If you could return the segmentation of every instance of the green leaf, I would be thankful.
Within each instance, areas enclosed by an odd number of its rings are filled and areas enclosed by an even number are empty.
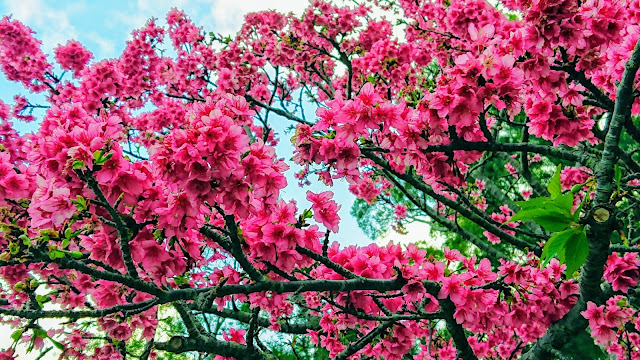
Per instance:
[[[23,331],[22,329],[18,329],[11,334],[10,338],[15,342],[19,341],[23,333]]]
[[[81,169],[85,167],[86,165],[83,161],[79,160],[75,159],[77,160],[74,160],[72,165],[73,169]]]
[[[557,257],[561,263],[565,263],[567,267],[566,275],[570,276],[584,264],[589,251],[588,243],[584,226],[578,226],[556,233],[548,240],[543,249],[542,256],[544,265],[548,264],[552,257]]]
[[[573,194],[569,193],[557,196],[552,198],[550,197],[541,197],[533,198],[529,200],[525,201],[519,201],[515,203],[523,210],[534,209],[544,209],[550,207],[555,207],[561,210],[570,214],[573,204]]]
[[[519,20],[518,15],[516,14],[511,13],[507,13],[507,18],[511,21],[515,21]]]
[[[43,306],[43,304],[49,300],[49,297],[45,295],[36,295],[36,300],[38,303],[41,309]]]
[[[547,189],[552,198],[554,198],[558,196],[562,193],[560,181],[560,175],[562,167],[562,165],[558,164],[556,171],[550,181],[547,187]]]
[[[49,251],[49,256],[51,260],[54,260],[58,258],[64,258],[65,254],[61,251],[56,249],[53,249]]]
[[[101,150],[97,150],[93,153],[93,157],[95,161],[97,161],[102,158],[103,150],[99,149]]]
[[[189,283],[188,279],[183,276],[175,276],[174,279],[175,283],[179,285],[185,285]]]
[[[70,243],[70,239],[68,238],[66,238],[62,240],[62,248],[66,248],[68,247]]]
[[[29,237],[23,234],[18,237],[19,240],[22,240],[23,245],[28,246],[28,247],[31,246],[31,241]]]
[[[542,226],[546,230],[550,232],[556,232],[564,230],[574,222],[573,216],[568,212],[555,206],[550,206],[546,208],[530,208],[522,209],[512,217],[509,221],[526,220],[531,220]]]
[[[83,254],[79,251],[73,251],[72,253],[71,251],[71,256],[75,259],[79,259],[83,257]]]
[[[48,337],[47,333],[44,329],[40,328],[33,328],[33,333],[35,337],[39,338],[43,338],[43,339]]]
[[[113,153],[109,153],[105,155],[103,150],[99,150],[93,153],[94,159],[94,164],[97,165],[104,165],[113,155]]]
[[[59,349],[60,351],[64,351],[65,350],[65,346],[61,343],[57,341],[50,337],[49,338],[49,339],[55,347]]]
[[[583,226],[582,226],[575,229],[574,235],[570,237],[566,244],[565,255],[567,270],[566,274],[569,276],[579,269],[585,263],[589,250],[589,246],[586,235],[586,232]]]
[[[558,197],[554,198],[550,204],[559,208],[565,211],[569,214],[571,214],[571,212],[573,205],[574,195],[570,193],[565,194],[557,196]]]
[[[515,203],[522,209],[532,208],[539,207],[543,207],[547,204],[551,202],[551,199],[547,197],[536,197],[538,198],[534,198],[524,201],[516,201]]]
[[[303,211],[302,218],[304,220],[305,220],[313,217],[313,213],[312,213],[311,209],[306,209]]]
[[[75,203],[76,208],[80,211],[86,210],[87,208],[86,200],[81,196],[79,195],[78,194],[76,200],[71,200],[74,205]]]
[[[547,264],[552,258],[557,256],[560,261],[564,263],[565,255],[565,249],[567,241],[572,237],[574,233],[574,229],[567,229],[567,230],[559,232],[550,237],[546,243],[544,247],[542,252],[543,266]]]

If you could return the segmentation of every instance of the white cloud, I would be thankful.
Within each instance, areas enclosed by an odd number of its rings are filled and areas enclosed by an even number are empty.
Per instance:
[[[238,32],[244,19],[244,15],[248,13],[267,10],[276,10],[281,13],[287,13],[292,12],[296,14],[301,14],[303,10],[309,6],[309,2],[305,1],[279,0],[272,0],[268,1],[262,0],[244,0],[240,1],[216,0],[212,6],[209,13],[211,17],[209,20],[205,19],[210,24],[201,24],[207,26],[212,26],[216,32],[224,34],[230,34]]]
[[[224,34],[232,34],[238,31],[244,19],[244,15],[251,12],[273,9],[283,13],[293,12],[299,15],[310,3],[306,1],[294,0],[246,0],[240,1],[218,0],[137,0],[134,6],[135,10],[124,12],[120,11],[116,16],[126,27],[131,29],[142,26],[151,17],[157,17],[161,24],[167,12],[174,7],[182,10],[191,17],[196,25],[202,27],[206,30]]]
[[[109,57],[116,56],[115,51],[115,45],[113,41],[109,39],[102,36],[95,32],[85,33],[84,37],[93,42],[98,46],[98,50],[95,54],[95,58],[98,59]]]
[[[211,1],[199,0],[138,0],[133,7],[133,11],[119,12],[117,15],[120,21],[125,24],[128,30],[144,26],[147,20],[153,17],[159,20],[159,24],[165,24],[164,18],[171,8],[177,8],[184,11],[198,24],[199,15],[203,14],[203,8],[208,8],[207,4]]]
[[[84,6],[80,3],[63,6],[52,7],[44,1],[40,0],[5,0],[4,4],[9,14],[12,14],[14,19],[20,20],[38,32],[37,36],[43,43],[43,49],[45,53],[48,53],[59,44],[64,44],[69,39],[77,37],[77,33],[75,28],[69,20],[69,16]]]

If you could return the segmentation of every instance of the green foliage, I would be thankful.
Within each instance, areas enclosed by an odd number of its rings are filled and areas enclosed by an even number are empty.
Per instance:
[[[567,266],[567,274],[572,274],[580,268],[585,263],[589,250],[589,246],[584,226],[578,226],[574,231],[572,235],[567,241],[565,245],[565,257],[564,261]]]
[[[101,149],[102,150],[98,150],[93,153],[94,160],[94,164],[97,165],[104,165],[113,155],[113,153],[109,153],[105,154],[105,151]]]
[[[315,347],[306,336],[296,336],[289,342],[282,341],[276,342],[271,349],[276,359],[281,360],[321,360],[329,358],[329,353],[324,347]]]
[[[372,204],[370,204],[361,199],[356,199],[351,209],[351,213],[357,220],[359,226],[370,239],[374,240],[380,237],[390,226],[394,219],[394,210],[390,207],[378,201]]]
[[[585,226],[578,224],[579,217],[582,205],[573,213],[574,190],[563,195],[560,180],[560,174],[562,166],[558,165],[554,174],[547,187],[550,197],[539,197],[516,203],[522,208],[508,221],[531,220],[553,234],[545,244],[542,254],[543,264],[548,263],[552,257],[556,257],[567,266],[567,274],[571,275],[583,265],[589,252]]]
[[[580,268],[585,261],[589,251],[588,244],[585,231],[584,226],[576,226],[560,232],[555,233],[546,243],[543,250],[542,257],[544,259],[543,264],[546,264],[552,257],[557,256],[561,263],[566,263],[567,267],[567,274],[571,274]]]

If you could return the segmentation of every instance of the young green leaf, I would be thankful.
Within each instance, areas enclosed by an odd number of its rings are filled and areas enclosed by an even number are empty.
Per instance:
[[[19,341],[22,336],[23,332],[23,330],[22,329],[18,329],[11,334],[10,338],[15,342]]]
[[[562,231],[571,225],[574,221],[572,214],[555,206],[550,206],[545,208],[532,208],[522,209],[512,217],[509,221],[526,220],[531,220],[543,227],[546,231],[553,232]]]
[[[61,343],[57,341],[50,337],[49,338],[49,342],[50,340],[52,344],[61,351],[65,351],[65,346]]]
[[[43,304],[49,300],[49,297],[45,295],[36,295],[36,300],[40,308],[43,308]]]
[[[544,247],[542,252],[543,266],[549,263],[549,262],[553,257],[557,256],[560,261],[564,263],[565,253],[565,248],[566,244],[569,239],[573,234],[573,229],[567,229],[567,230],[559,232],[550,237],[546,243]]]
[[[538,197],[523,201],[516,201],[515,203],[523,210],[529,208],[543,207],[548,203],[552,200],[551,199],[547,197]]]
[[[550,181],[547,187],[547,189],[552,199],[553,198],[554,198],[560,195],[561,195],[562,191],[560,181],[560,175],[562,167],[562,165],[558,164],[556,171]]]
[[[74,160],[72,165],[73,169],[81,169],[85,167],[87,165],[84,162],[76,159],[77,160]]]
[[[76,200],[71,200],[71,201],[76,207],[79,211],[82,211],[87,209],[87,206],[86,201],[82,196],[78,195],[77,196]]]
[[[542,209],[550,207],[554,207],[559,209],[570,214],[573,204],[573,194],[569,193],[552,198],[548,197],[539,197],[524,201],[515,202],[522,210],[533,209]]]
[[[567,268],[566,271],[567,277],[571,275],[581,267],[585,263],[589,250],[589,246],[586,235],[586,232],[583,226],[574,229],[574,235],[570,237],[566,244],[565,253],[566,264]]]
[[[571,211],[573,207],[574,194],[570,193],[560,195],[553,199],[551,204],[560,208],[566,212],[566,213],[571,214]]]
[[[43,339],[48,337],[47,333],[44,329],[40,328],[33,328],[33,333],[36,338],[41,338]]]

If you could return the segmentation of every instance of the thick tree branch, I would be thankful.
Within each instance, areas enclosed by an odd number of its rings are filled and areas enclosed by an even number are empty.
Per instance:
[[[236,320],[248,325],[251,320],[252,314],[248,312],[239,310],[233,310],[225,308],[221,309],[214,308],[202,309],[195,305],[190,305],[192,309],[216,315],[217,316]],[[281,323],[281,328],[280,332],[291,334],[307,334],[307,330],[320,330],[319,317],[310,316],[305,323],[293,323],[285,322]],[[265,317],[258,317],[256,321],[258,326],[266,328],[270,327],[271,323],[269,319]]]
[[[421,151],[426,153],[437,152],[457,151],[461,150],[466,151],[488,151],[513,153],[518,152],[522,153],[527,152],[554,157],[559,159],[577,162],[589,167],[595,165],[596,159],[589,154],[573,151],[564,150],[558,147],[526,143],[506,143],[470,142],[458,140],[448,145],[429,145]]]
[[[249,350],[246,346],[234,342],[218,340],[212,337],[197,338],[182,336],[175,336],[166,342],[156,342],[154,346],[156,349],[173,353],[182,353],[194,351],[220,355],[224,357],[229,357],[237,359],[257,360],[268,359],[276,360],[272,356]]]
[[[448,298],[439,300],[443,312],[445,315],[446,326],[456,346],[457,352],[457,358],[465,360],[477,360],[477,358],[468,342],[467,337],[461,325],[457,323],[453,316],[455,312],[455,304]]]
[[[83,311],[63,310],[24,310],[0,308],[0,314],[28,319],[66,318],[73,320],[77,320],[83,318],[96,318],[118,313],[122,313],[123,315],[127,316],[143,312],[158,304],[158,299],[152,299],[137,303],[117,305],[109,308]]]

